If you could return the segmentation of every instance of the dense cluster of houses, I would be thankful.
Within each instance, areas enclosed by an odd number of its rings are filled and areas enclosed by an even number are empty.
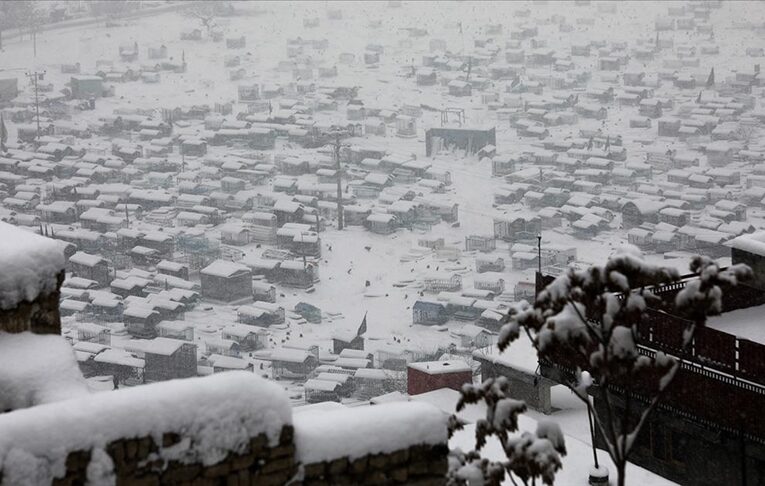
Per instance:
[[[670,9],[670,28],[657,20],[655,39],[642,39],[632,46],[619,42],[596,41],[571,47],[568,52],[545,49],[528,49],[521,40],[505,40],[506,60],[501,60],[502,46],[497,37],[486,41],[495,54],[486,56],[486,73],[495,80],[512,79],[505,94],[488,103],[488,110],[496,110],[498,118],[507,117],[524,149],[507,148],[490,157],[493,177],[505,179],[495,190],[494,236],[512,243],[534,244],[540,231],[562,231],[585,241],[607,231],[626,230],[628,241],[650,252],[690,251],[718,257],[726,254],[723,243],[737,236],[756,230],[746,209],[763,207],[760,163],[765,159],[765,147],[756,136],[763,118],[757,99],[762,93],[759,64],[723,79],[715,79],[713,65],[702,65],[703,55],[715,52],[714,38],[705,39],[705,45],[677,43],[660,35],[667,30],[691,31],[701,38],[710,32],[709,9]],[[631,58],[650,60],[659,68],[636,67]],[[576,137],[555,128],[573,124],[580,125]],[[610,124],[612,110],[629,123]],[[531,89],[524,85],[526,79],[539,79],[542,84]],[[569,27],[564,18],[558,19],[561,32]],[[591,117],[604,121],[600,124],[585,123]],[[586,69],[596,59],[596,70]]]
[[[594,38],[565,48],[552,48],[524,9],[512,25],[486,24],[467,50],[450,50],[448,41],[419,28],[401,29],[398,46],[368,42],[361,55],[350,51],[327,57],[327,38],[291,37],[274,76],[258,76],[247,33],[187,28],[174,43],[121,44],[112,57],[62,66],[56,76],[38,80],[36,94],[11,77],[0,79],[0,111],[13,134],[0,158],[0,218],[59,240],[69,261],[60,301],[82,369],[90,376],[112,375],[117,386],[236,369],[257,370],[267,362],[274,377],[305,382],[306,401],[372,396],[400,389],[407,364],[439,356],[396,341],[366,351],[364,334],[335,331],[332,351],[273,336],[292,322],[321,323],[326,314],[311,300],[328,247],[322,236],[340,224],[361,228],[371,240],[403,232],[420,234],[418,251],[455,264],[414,277],[411,322],[438,333],[450,327],[451,352],[464,353],[491,345],[511,302],[534,297],[534,286],[526,277],[536,269],[553,275],[578,260],[577,248],[546,236],[564,234],[583,242],[616,235],[650,253],[690,252],[725,257],[727,241],[757,229],[752,210],[765,206],[765,147],[757,135],[765,115],[757,99],[763,94],[758,64],[717,80],[703,56],[715,52],[707,8],[669,8],[669,14],[655,23],[656,32],[631,44]],[[202,42],[218,43],[230,101],[145,109],[113,101],[122,89],[142,82],[147,92],[187,73],[193,47]],[[429,233],[435,226],[448,230],[461,225],[460,177],[479,174],[493,205],[484,210],[493,227],[465,237],[464,250]],[[422,103],[383,99],[347,82],[344,72],[381,73],[391,52],[403,49],[418,56],[398,74],[396,82],[422,94]],[[589,23],[583,18],[552,17],[543,24],[564,34]],[[212,330],[188,316],[225,308],[228,316]],[[300,304],[286,306],[283,292],[306,292]],[[673,30],[693,34],[692,41],[668,34]],[[318,18],[304,21],[306,30],[321,25]],[[484,112],[479,124],[467,108]]]
[[[17,79],[3,80],[3,118],[17,135],[0,154],[0,218],[59,240],[67,258],[67,278],[61,290],[61,311],[69,325],[67,331],[86,376],[112,376],[115,387],[235,369],[254,369],[253,362],[270,362],[273,376],[306,379],[306,400],[356,393],[371,397],[401,388],[405,364],[422,358],[420,350],[392,347],[375,358],[364,352],[361,336],[337,336],[333,353],[319,355],[314,345],[302,350],[275,347],[269,326],[283,326],[287,315],[315,323],[322,322],[322,310],[305,301],[288,310],[277,301],[280,287],[310,290],[318,283],[323,246],[321,235],[337,217],[341,204],[344,223],[384,235],[403,229],[424,231],[439,223],[459,224],[459,206],[449,194],[452,175],[438,163],[365,141],[363,133],[404,138],[416,137],[420,107],[374,107],[360,102],[357,87],[336,83],[337,68],[318,67],[319,81],[313,82],[315,67],[298,61],[301,52],[326,48],[326,42],[288,41],[288,59],[280,69],[293,69],[295,82],[281,85],[243,81],[245,36],[226,38],[223,66],[231,72],[233,103],[168,107],[149,111],[120,104],[109,113],[101,108],[103,98],[116,96],[122,83],[158,84],[187,70],[185,52],[162,44],[139,45],[138,41],[118,46],[115,59],[99,59],[93,67],[79,63],[60,66],[63,84],[41,83],[37,93],[19,89]],[[236,316],[219,330],[208,332],[186,318],[207,308],[210,304],[232,308]],[[313,116],[325,112],[343,113],[348,124],[328,124]],[[487,144],[472,142],[472,132],[454,132],[471,153]],[[199,42],[203,34],[197,29],[180,34],[183,42]],[[355,136],[355,141],[333,149],[332,142]],[[439,133],[438,145],[449,143],[449,133]],[[32,101],[35,94],[43,113],[38,114]],[[80,115],[93,110],[98,113],[84,121]],[[369,45],[369,52],[382,53],[382,47]],[[385,371],[370,370],[374,362]]]

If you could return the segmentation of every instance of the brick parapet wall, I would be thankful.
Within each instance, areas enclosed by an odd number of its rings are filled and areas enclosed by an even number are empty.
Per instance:
[[[303,485],[308,486],[351,485],[388,485],[401,484],[427,486],[443,485],[448,467],[448,449],[446,445],[416,445],[393,452],[368,455],[352,460],[341,458],[330,461],[306,465],[303,468]]]
[[[556,383],[549,379],[531,372],[493,361],[490,356],[485,357],[474,356],[476,360],[480,362],[482,380],[503,376],[509,380],[511,385],[511,398],[522,400],[532,409],[548,414],[552,413],[551,389]]]
[[[0,331],[15,333],[30,331],[37,334],[61,334],[60,316],[59,309],[60,289],[65,277],[65,272],[61,271],[57,276],[56,291],[42,294],[32,301],[22,301],[15,308],[0,310]]]
[[[448,466],[448,448],[446,444],[432,445],[416,445],[388,453],[372,454],[351,460],[347,457],[313,464],[299,465],[295,450],[293,426],[283,426],[278,444],[271,446],[266,435],[262,434],[252,439],[244,452],[228,454],[222,461],[206,466],[197,462],[189,463],[162,459],[160,450],[176,446],[184,439],[176,433],[164,433],[161,446],[151,437],[121,439],[107,444],[105,451],[113,462],[117,486],[124,485],[154,486],[159,485],[203,485],[261,486],[302,485],[309,486],[332,485],[392,485],[401,484],[425,486],[444,485]],[[71,486],[87,483],[87,470],[93,455],[91,450],[70,451],[66,459],[65,476],[52,480],[54,486]]]
[[[161,448],[171,448],[183,440],[179,434],[165,433],[160,446],[150,437],[117,440],[106,445],[105,450],[113,462],[117,485],[136,485],[147,486],[164,484],[181,485],[215,485],[222,484],[239,486],[250,485],[275,486],[285,485],[295,476],[297,469],[295,458],[294,434],[292,426],[283,426],[278,443],[273,447],[264,433],[250,440],[246,450],[241,453],[229,453],[223,460],[207,467],[197,462],[187,463],[174,460],[165,461],[159,453]],[[54,486],[67,486],[87,483],[87,467],[91,463],[92,452],[80,450],[69,453],[66,460],[66,475],[53,481]]]

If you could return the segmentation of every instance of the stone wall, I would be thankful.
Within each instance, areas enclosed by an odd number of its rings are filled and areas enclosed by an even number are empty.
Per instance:
[[[64,273],[62,270],[57,276],[57,286],[54,292],[42,294],[32,301],[22,301],[15,308],[0,310],[0,331],[15,333],[30,331],[37,334],[61,334],[59,306],[60,294],[59,290],[64,280]]]
[[[555,383],[547,378],[524,370],[520,370],[504,364],[495,362],[491,356],[481,356],[474,354],[475,359],[481,363],[481,380],[503,376],[507,378],[511,385],[511,398],[522,400],[532,409],[548,414],[552,413],[551,388]]]
[[[292,426],[283,426],[278,445],[271,447],[265,433],[253,438],[245,451],[240,454],[230,454],[223,460],[207,467],[197,463],[186,464],[176,460],[164,460],[159,453],[160,448],[171,448],[181,442],[182,437],[173,433],[164,433],[161,445],[156,444],[152,437],[119,440],[109,443],[105,449],[113,463],[118,484],[147,486],[164,484],[185,485],[212,485],[221,484],[241,486],[248,485],[274,486],[287,484],[297,471]],[[92,457],[91,451],[72,451],[66,458],[66,476],[54,480],[53,484],[57,486],[84,484],[87,478],[87,469]]]
[[[448,466],[447,417],[436,408],[423,403],[386,404],[340,411],[330,419],[323,412],[296,423],[285,389],[246,371],[233,371],[204,377],[180,379],[99,393],[78,395],[51,385],[62,385],[60,376],[50,371],[50,346],[41,348],[42,361],[27,363],[41,378],[28,386],[0,389],[0,405],[5,392],[33,396],[41,391],[53,391],[41,405],[36,401],[0,414],[0,484],[33,484],[78,485],[116,478],[116,485],[247,485],[270,486],[310,484],[397,484],[428,485],[444,484]],[[26,255],[24,262],[45,260],[44,285],[37,298],[0,311],[0,331],[13,333],[12,339],[25,338],[33,346],[39,342],[64,338],[33,334],[60,334],[59,295],[64,276],[53,244],[38,243],[35,249],[42,257]],[[65,364],[77,371],[75,356],[67,346]],[[0,376],[9,375],[10,363],[0,363]],[[81,374],[76,371],[77,384],[82,385]],[[324,427],[310,429],[310,425],[318,423]],[[317,454],[305,456],[306,450]],[[15,258],[5,253],[2,258]]]
[[[161,459],[160,449],[172,448],[182,441],[182,437],[171,432],[162,435],[162,444],[157,444],[152,437],[116,440],[106,445],[105,450],[113,462],[117,485],[131,485],[150,486],[163,484],[184,485],[214,485],[223,484],[236,486],[323,485],[388,485],[401,484],[425,486],[444,485],[448,466],[446,445],[417,445],[390,453],[368,455],[352,460],[346,457],[314,464],[302,465],[296,463],[293,426],[284,426],[278,444],[271,447],[266,436],[262,434],[252,439],[246,451],[240,454],[230,454],[215,465],[205,466],[198,463],[187,464],[174,460]],[[66,459],[66,475],[53,480],[54,486],[67,486],[86,483],[88,466],[91,462],[92,452],[80,450],[69,453]]]
[[[302,483],[307,486],[349,485],[386,485],[401,484],[425,486],[443,485],[448,467],[447,455],[449,449],[444,445],[419,445],[386,454],[376,454],[364,456],[351,461],[346,457],[327,462],[305,465]]]

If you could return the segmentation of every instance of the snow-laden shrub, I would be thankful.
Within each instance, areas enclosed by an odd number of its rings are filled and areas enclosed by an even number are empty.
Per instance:
[[[482,402],[486,403],[486,416],[476,422],[476,450],[465,453],[461,451],[453,451],[448,484],[466,484],[471,486],[492,485],[499,485],[506,474],[527,484],[538,479],[551,486],[554,482],[555,474],[561,467],[561,456],[567,454],[562,432],[556,423],[545,421],[538,422],[536,433],[524,432],[519,435],[511,435],[518,431],[518,416],[527,410],[526,403],[509,397],[510,385],[506,378],[499,377],[494,379],[488,379],[479,385],[467,384],[463,386],[462,395],[457,405],[457,411],[463,410],[466,405]],[[493,436],[497,438],[505,453],[507,461],[491,461],[481,457],[480,452],[485,445],[488,438]],[[450,430],[454,432],[462,427],[456,419],[450,423]]]
[[[639,250],[631,248],[610,258],[605,265],[579,270],[570,268],[539,292],[533,305],[522,302],[510,311],[499,334],[498,345],[502,352],[524,333],[529,337],[541,361],[561,366],[564,382],[587,406],[593,420],[593,431],[600,434],[617,469],[619,486],[625,483],[625,467],[637,436],[676,374],[682,352],[674,357],[662,352],[641,353],[637,345],[639,325],[648,320],[648,308],[673,311],[688,320],[683,335],[684,347],[688,347],[697,328],[705,325],[707,317],[722,312],[722,288],[734,286],[741,280],[751,278],[751,270],[743,264],[722,269],[710,258],[698,256],[693,258],[689,269],[697,276],[686,283],[674,300],[667,302],[652,292],[657,286],[679,281],[681,277],[675,269],[651,264],[643,260]],[[476,451],[456,454],[451,480],[456,484],[498,484],[506,472],[526,484],[534,483],[537,478],[551,485],[565,450],[559,429],[541,425],[536,434],[508,435],[517,431],[517,416],[525,410],[525,405],[509,398],[507,383],[500,378],[464,388],[458,410],[466,403],[487,402],[487,417],[476,426]],[[489,435],[500,439],[508,460],[495,464],[481,458],[480,451]],[[615,407],[613,393],[647,397],[649,402],[641,407],[626,399],[624,408]],[[597,387],[605,411],[602,415],[595,410],[588,393],[592,386]]]

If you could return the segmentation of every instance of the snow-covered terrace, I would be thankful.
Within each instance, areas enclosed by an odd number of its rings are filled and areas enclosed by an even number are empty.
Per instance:
[[[562,387],[558,387],[557,404],[565,409],[554,415],[554,420],[560,424],[564,432],[567,455],[562,458],[563,467],[556,476],[556,484],[567,485],[586,484],[589,469],[593,464],[592,450],[588,430],[581,425],[587,423],[584,408]],[[468,405],[463,411],[458,413],[458,417],[467,423],[463,430],[457,431],[449,441],[450,449],[459,448],[466,452],[475,446],[475,422],[481,418],[485,418],[486,411],[484,405]],[[445,412],[453,413],[460,393],[450,389],[441,389],[411,397],[413,401],[430,404]],[[628,475],[631,484],[640,484],[644,486],[661,486],[675,484],[634,464],[628,464]],[[519,416],[519,431],[536,431],[537,422],[549,418],[544,415],[531,411]],[[505,457],[501,446],[495,438],[490,438],[483,450],[484,456],[494,460],[501,460]],[[601,464],[605,464],[613,472],[615,468],[604,450],[598,450],[598,457]]]
[[[765,305],[760,305],[743,309],[739,309],[709,318],[707,326],[711,328],[765,345]]]

